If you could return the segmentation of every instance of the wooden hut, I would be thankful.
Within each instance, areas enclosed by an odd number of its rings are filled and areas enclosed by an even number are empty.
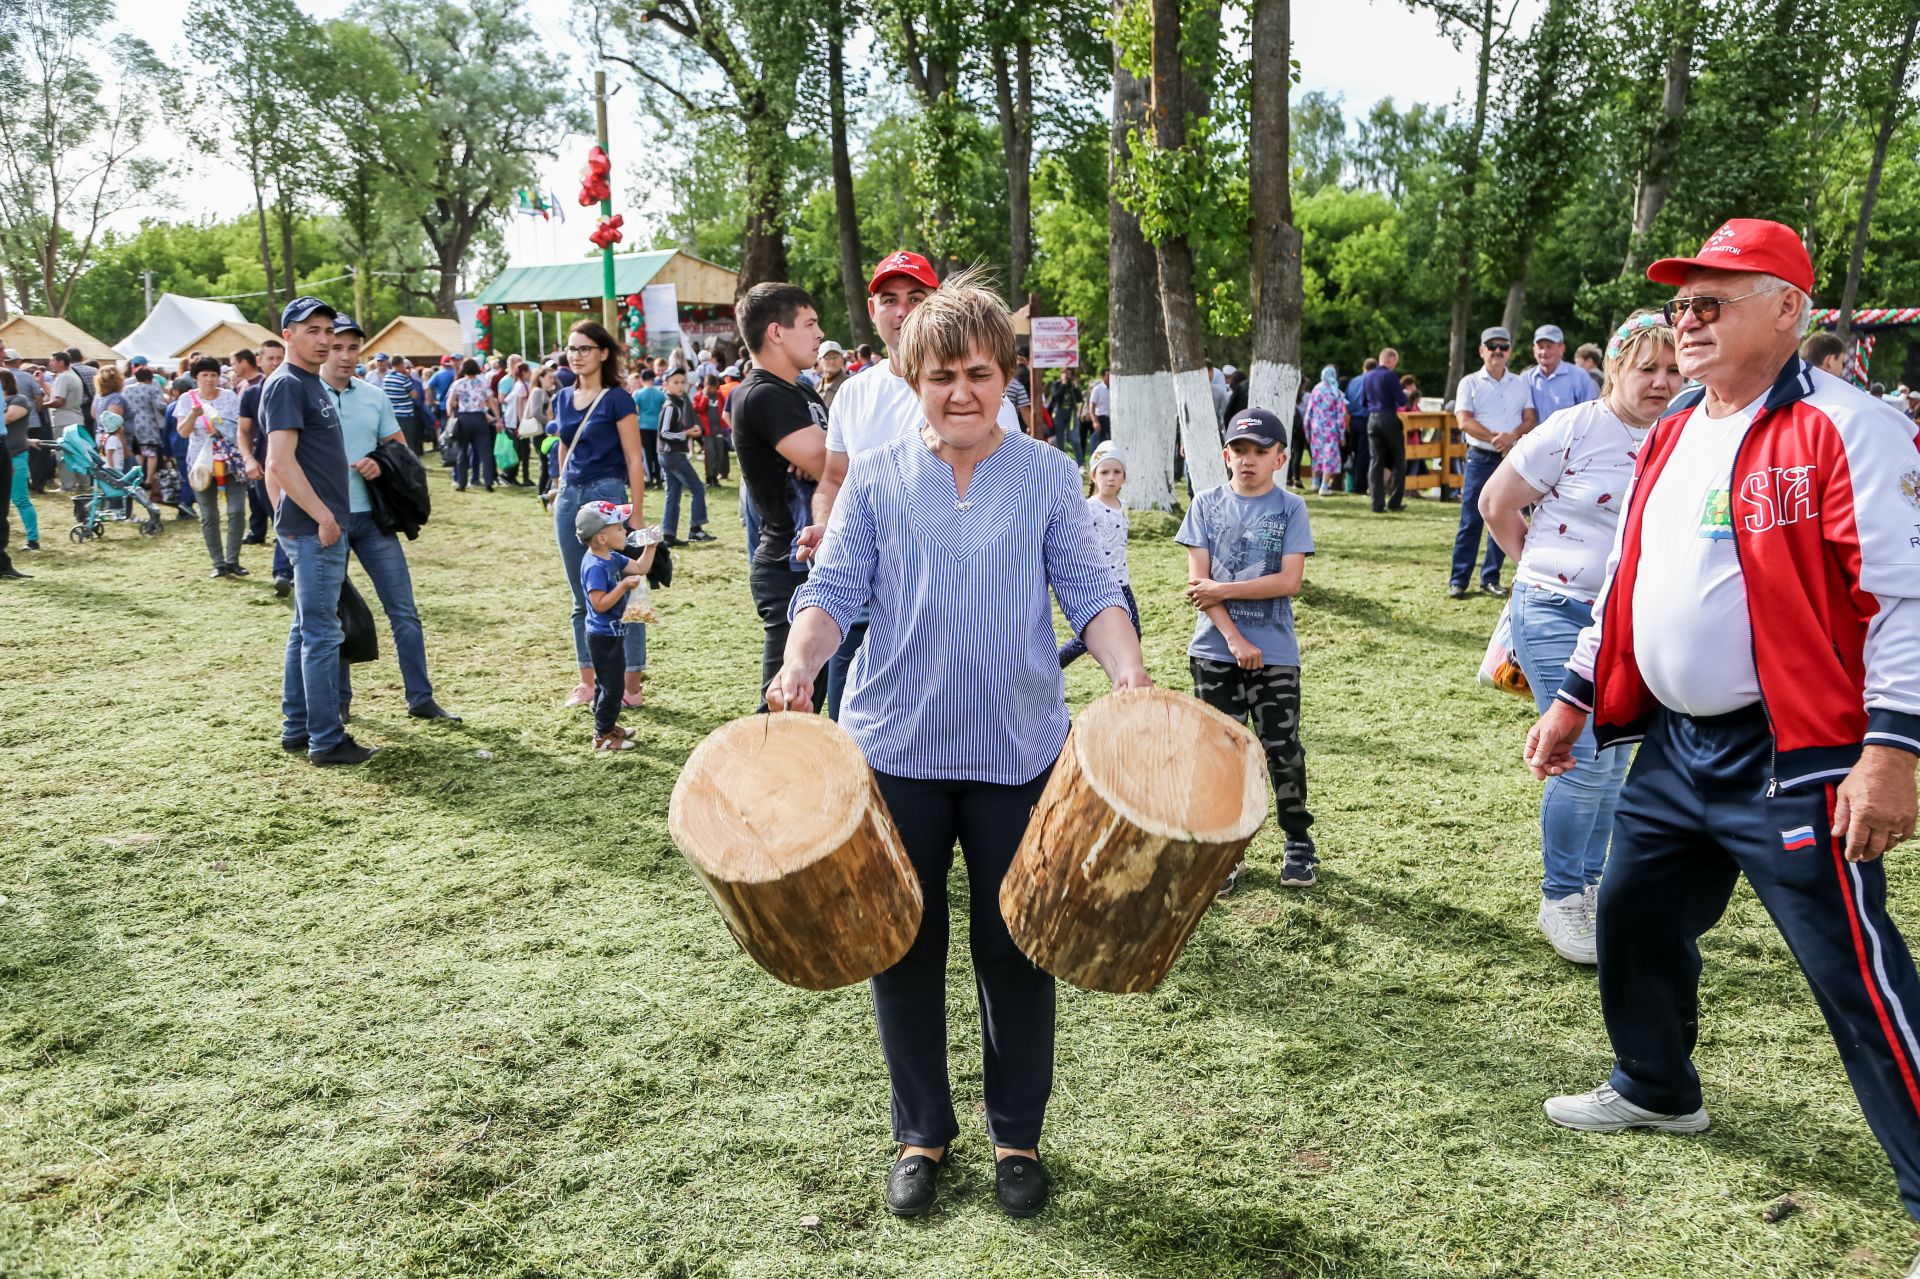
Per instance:
[[[362,349],[368,359],[375,353],[403,356],[417,363],[436,364],[445,356],[462,357],[469,352],[460,322],[453,319],[402,316],[395,319],[365,342]]]
[[[233,352],[240,350],[258,350],[263,342],[277,336],[259,324],[244,320],[222,320],[203,331],[171,353],[169,358],[180,361],[195,352],[219,358],[224,363]]]
[[[119,357],[112,347],[64,319],[29,315],[17,315],[0,325],[0,346],[17,351],[26,360],[42,364],[53,354],[77,347],[88,362],[114,361]]]

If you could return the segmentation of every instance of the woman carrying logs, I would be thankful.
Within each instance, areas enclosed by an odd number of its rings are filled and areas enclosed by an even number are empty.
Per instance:
[[[968,869],[969,945],[980,997],[986,1115],[995,1153],[997,1198],[1009,1216],[1030,1217],[1046,1206],[1049,1185],[1037,1148],[1052,1081],[1055,1010],[1054,980],[1024,957],[1010,939],[998,905],[999,888],[1070,729],[1047,590],[1117,689],[1151,686],[1122,591],[1100,553],[1070,457],[996,423],[998,406],[1014,369],[1015,339],[1007,309],[973,272],[963,272],[931,294],[905,322],[900,356],[906,379],[919,399],[924,425],[857,459],[831,516],[816,567],[795,598],[783,666],[766,693],[772,708],[808,709],[819,672],[864,610],[871,614],[868,639],[852,666],[840,722],[863,750],[921,885],[925,907],[918,935],[902,960],[873,979],[876,1022],[891,1082],[893,1135],[901,1147],[885,1188],[888,1211],[910,1217],[931,1208],[950,1143],[958,1132],[948,1076],[945,1001],[949,868],[956,838]]]

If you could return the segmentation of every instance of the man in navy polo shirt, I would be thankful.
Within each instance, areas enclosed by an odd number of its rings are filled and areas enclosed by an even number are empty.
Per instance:
[[[319,299],[305,295],[287,304],[282,315],[282,337],[287,347],[287,361],[262,385],[261,412],[268,434],[268,474],[280,495],[274,523],[292,567],[294,612],[287,645],[283,681],[283,750],[307,752],[310,762],[322,766],[363,764],[374,752],[346,734],[340,718],[339,658],[342,636],[338,613],[349,547],[343,532],[350,518],[348,468],[340,417],[320,372],[330,353],[335,310]]]

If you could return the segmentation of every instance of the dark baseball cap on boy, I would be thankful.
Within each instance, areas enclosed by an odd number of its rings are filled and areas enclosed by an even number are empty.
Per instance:
[[[1230,445],[1237,440],[1251,440],[1263,447],[1285,444],[1286,432],[1277,415],[1263,408],[1249,408],[1238,413],[1229,421],[1224,439],[1225,444]]]

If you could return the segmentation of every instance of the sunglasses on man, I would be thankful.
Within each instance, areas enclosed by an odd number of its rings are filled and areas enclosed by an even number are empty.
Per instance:
[[[1663,316],[1668,326],[1677,326],[1681,317],[1689,311],[1703,324],[1711,324],[1717,321],[1722,307],[1762,295],[1763,291],[1757,290],[1747,294],[1725,299],[1702,295],[1673,298],[1663,305]]]
[[[1512,349],[1510,343],[1502,342],[1486,343],[1486,349],[1491,353],[1504,353],[1508,352]]]

